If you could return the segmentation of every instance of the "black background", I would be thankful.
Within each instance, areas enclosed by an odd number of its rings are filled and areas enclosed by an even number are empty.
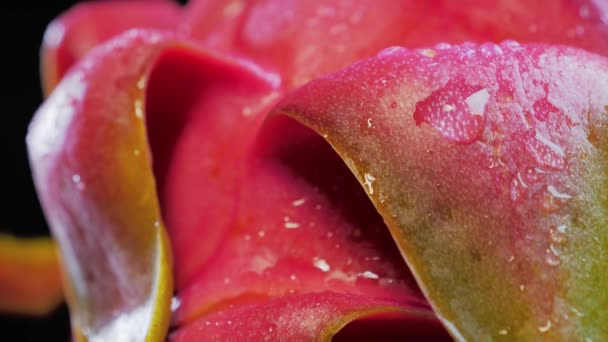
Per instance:
[[[48,234],[48,230],[34,191],[28,164],[25,145],[27,126],[33,114],[42,101],[39,71],[39,49],[46,26],[52,19],[72,5],[75,1],[51,1],[42,6],[37,6],[30,2],[4,2],[0,8],[1,16],[0,65],[2,86],[0,92],[2,115],[0,139],[0,196],[1,200],[0,231],[7,232],[20,236],[30,236]],[[14,317],[0,314],[0,341],[69,341],[69,326],[67,309],[63,306],[49,317],[35,319],[26,317]]]

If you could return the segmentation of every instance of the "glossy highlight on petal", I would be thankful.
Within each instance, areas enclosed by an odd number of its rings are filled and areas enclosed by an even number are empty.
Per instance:
[[[36,186],[54,236],[58,241],[61,258],[67,277],[67,295],[75,337],[82,341],[125,340],[159,341],[164,339],[168,325],[172,292],[171,255],[159,209],[143,117],[146,73],[159,50],[173,41],[166,33],[133,29],[97,48],[72,69],[37,113],[30,127],[27,142]]]
[[[56,247],[53,241],[49,238],[17,238],[6,235],[0,235],[0,312],[7,313],[15,313],[31,315],[42,315],[47,314],[56,308],[63,300],[61,274],[57,258]]]

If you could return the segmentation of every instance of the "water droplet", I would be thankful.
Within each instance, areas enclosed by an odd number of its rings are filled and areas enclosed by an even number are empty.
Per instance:
[[[329,264],[323,259],[316,257],[314,258],[313,259],[313,266],[318,269],[324,272],[327,272],[331,270],[331,268]]]
[[[360,277],[368,279],[379,279],[379,276],[375,273],[370,271],[366,271],[362,273],[361,272]]]
[[[174,312],[178,310],[181,305],[181,301],[178,296],[173,296],[171,302],[171,307],[170,307],[172,312]]]
[[[154,227],[156,228],[160,228],[161,226],[161,222],[159,220],[155,220],[154,223]]]
[[[545,259],[547,264],[551,266],[557,266],[561,264],[559,257],[552,254],[553,253],[548,252]]]
[[[134,156],[138,156],[142,153],[141,152],[140,150],[136,148],[135,150],[134,148],[132,152]]]
[[[508,260],[509,263],[512,263],[515,259],[514,255],[511,255]]]
[[[364,180],[364,185],[367,189],[367,192],[371,195],[373,195],[374,194],[373,183],[376,179],[373,175],[369,173],[365,173],[364,176],[365,182]]]
[[[227,323],[228,325],[232,325],[232,321],[230,320],[228,320]]]
[[[390,107],[394,109],[395,108],[397,107],[397,103],[396,102],[392,102],[390,105]]]
[[[560,257],[561,253],[554,244],[550,244],[549,251],[551,253],[555,256],[558,257]]]
[[[372,120],[373,119],[369,118],[367,120],[367,124],[368,128],[372,128],[373,127]]]
[[[564,242],[565,238],[563,234],[559,230],[558,231],[559,227],[555,229],[552,228],[549,230],[550,236],[552,242],[560,244]]]
[[[76,174],[72,175],[72,181],[75,183],[80,183],[81,179],[80,175],[79,174]]]
[[[306,202],[306,198],[302,198],[295,200],[292,202],[292,206],[297,207],[302,205]]]
[[[466,144],[477,140],[483,129],[485,121],[485,109],[490,97],[487,89],[478,86],[476,87],[468,85],[463,81],[458,80],[448,82],[444,87],[434,92],[427,98],[423,101],[417,103],[414,115],[414,120],[418,126],[424,122],[429,124],[443,135],[447,139],[454,142]]]
[[[145,87],[147,81],[147,77],[145,76],[143,76],[138,80],[136,85],[139,90],[143,90]]]
[[[295,281],[297,279],[296,275],[292,275],[294,274],[290,275],[290,280]]]
[[[258,232],[258,236],[261,238],[265,236],[265,232],[261,230],[261,231]]]
[[[544,333],[550,330],[552,325],[552,322],[549,320],[547,320],[546,324],[538,327],[539,332]]]
[[[230,284],[231,280],[231,279],[227,277],[223,279],[225,280],[223,281],[225,285],[226,285]]]
[[[484,88],[474,93],[465,99],[465,101],[469,107],[469,111],[474,115],[484,115],[486,105],[490,97],[488,90]]]
[[[498,331],[499,336],[500,335],[504,335],[503,336],[508,334],[508,330],[504,329],[502,329]]]
[[[143,105],[143,101],[140,99],[136,99],[134,102],[134,108],[135,116],[139,119],[143,119],[144,113]]]
[[[571,311],[579,317],[584,317],[585,315],[577,309],[575,307],[571,307]]]

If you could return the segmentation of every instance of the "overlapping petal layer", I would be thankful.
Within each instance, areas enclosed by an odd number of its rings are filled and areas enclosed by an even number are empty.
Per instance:
[[[602,322],[606,320],[607,281],[604,270],[607,266],[606,229],[606,117],[608,62],[601,57],[571,48],[536,45],[524,46],[508,41],[502,44],[438,46],[430,56],[427,50],[388,49],[373,58],[312,82],[291,94],[280,106],[281,110],[326,137],[366,189],[391,231],[433,307],[455,336],[476,340],[506,337],[519,339],[605,339],[608,333]]]
[[[373,340],[382,341],[399,340],[404,338],[431,341],[448,341],[449,337],[429,310],[418,308],[404,308],[398,304],[366,297],[328,292],[294,295],[264,301],[258,304],[243,305],[222,309],[202,317],[197,322],[169,336],[172,342],[181,342],[205,340],[222,341],[331,341]]]
[[[145,77],[156,52],[170,41],[164,34],[147,31],[131,31],[98,48],[83,60],[64,78],[36,115],[30,127],[27,141],[36,186],[54,236],[59,241],[61,258],[68,276],[67,295],[75,337],[97,341],[119,338],[142,340],[160,340],[166,334],[172,288],[170,252],[159,209],[143,117]]]
[[[608,54],[608,30],[605,21],[608,16],[608,8],[601,1],[585,0],[543,0],[539,1],[515,0],[470,0],[457,2],[446,0],[421,1],[411,0],[364,0],[300,1],[266,0],[243,1],[239,0],[194,0],[189,3],[184,19],[179,26],[179,31],[200,40],[205,46],[251,58],[264,67],[276,71],[284,77],[286,85],[297,86],[328,72],[334,71],[358,60],[372,55],[381,49],[393,45],[412,47],[431,47],[438,43],[497,42],[508,39],[524,42],[540,42],[573,45],[604,55]]]

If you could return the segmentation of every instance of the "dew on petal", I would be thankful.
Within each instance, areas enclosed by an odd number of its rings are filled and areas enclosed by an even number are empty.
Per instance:
[[[466,144],[471,143],[477,140],[482,132],[485,121],[485,113],[487,102],[489,101],[490,95],[487,89],[477,86],[471,86],[462,81],[450,81],[442,88],[433,92],[428,98],[416,104],[416,109],[414,113],[414,120],[419,127],[423,122],[429,124],[434,128],[445,138],[456,143]]]
[[[377,279],[381,278],[375,273],[370,271],[366,271],[362,273],[359,275],[363,278],[370,279]]]
[[[548,320],[545,325],[541,326],[538,327],[539,332],[544,333],[550,330],[552,326],[552,322],[549,320]]]
[[[306,198],[301,198],[296,200],[295,199],[292,203],[293,208],[294,207],[298,207],[302,205],[306,202]]]
[[[326,260],[316,257],[313,260],[313,266],[318,269],[324,272],[327,272],[331,270],[331,269],[330,265],[326,262]]]
[[[364,176],[365,182],[364,180],[364,185],[366,188],[367,192],[371,195],[375,194],[374,193],[373,182],[377,179],[373,175],[369,173],[365,173]]]

